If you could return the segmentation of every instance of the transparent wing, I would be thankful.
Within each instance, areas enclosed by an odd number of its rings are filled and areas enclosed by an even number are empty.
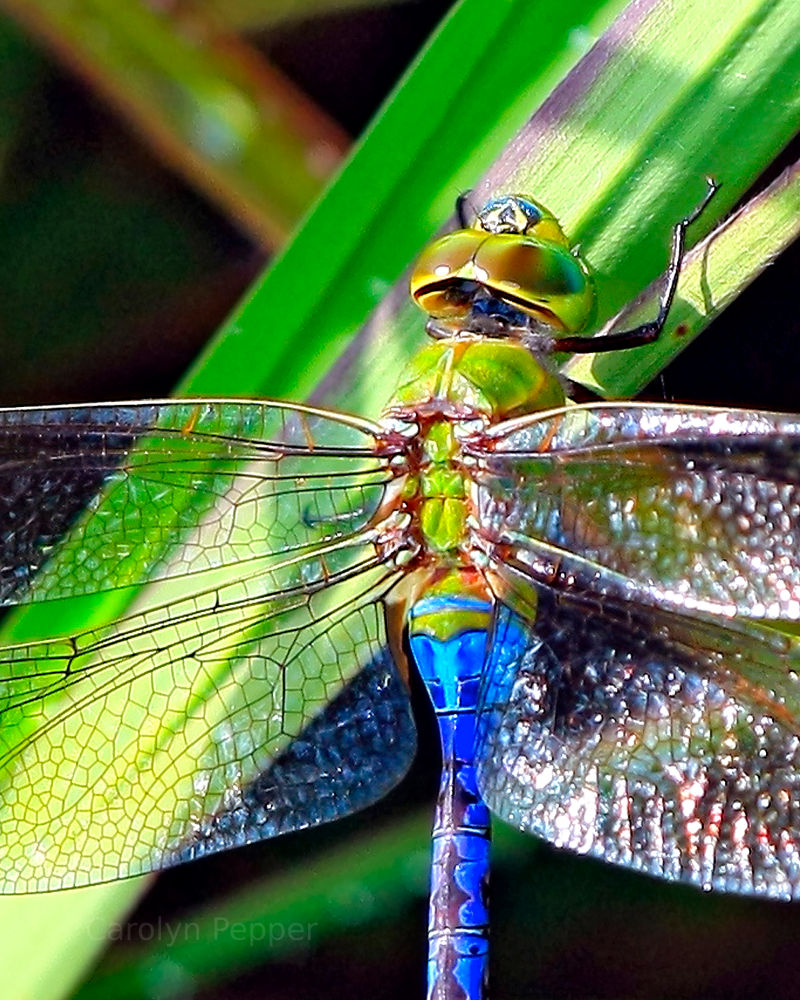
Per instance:
[[[7,604],[77,596],[138,585],[148,580],[207,574],[226,566],[253,566],[265,556],[303,552],[307,547],[356,535],[374,514],[390,478],[384,463],[375,457],[375,425],[354,418],[284,403],[198,400],[0,411],[0,602]]]
[[[800,616],[800,420],[784,415],[667,405],[587,404],[508,422],[465,443],[465,451],[475,463],[477,529],[485,544],[504,547],[508,559],[528,568],[537,579],[550,579],[553,569],[581,578],[590,588],[623,598],[752,618],[797,620]]]
[[[800,645],[780,633],[750,624],[724,626],[702,619],[693,620],[667,612],[618,605],[608,598],[539,588],[536,618],[499,603],[486,670],[477,750],[479,787],[491,809],[510,823],[564,847],[658,876],[728,891],[787,898],[800,897]]]
[[[385,604],[396,575],[376,547],[381,503],[392,478],[375,454],[374,426],[342,416],[283,404],[199,401],[0,412],[0,556],[5,603],[17,605],[5,619],[0,664],[0,887],[4,891],[37,891],[118,878],[342,815],[377,798],[401,777],[413,753],[414,733],[403,682],[388,650]]]

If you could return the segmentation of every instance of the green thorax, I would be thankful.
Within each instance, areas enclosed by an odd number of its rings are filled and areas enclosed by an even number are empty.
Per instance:
[[[398,387],[388,409],[403,408],[429,408],[438,401],[446,405],[443,409],[483,415],[493,423],[509,417],[538,411],[563,405],[565,396],[558,378],[546,369],[518,342],[484,339],[456,338],[433,341],[419,351],[402,374]]]
[[[405,483],[404,498],[417,512],[417,523],[427,550],[439,556],[449,555],[456,559],[466,539],[469,510],[468,480],[459,460],[460,452],[454,422],[482,417],[490,424],[512,416],[563,405],[564,394],[558,379],[538,363],[523,346],[513,342],[457,338],[432,342],[419,352],[404,372],[394,398],[387,409],[424,416],[418,441],[418,467]]]

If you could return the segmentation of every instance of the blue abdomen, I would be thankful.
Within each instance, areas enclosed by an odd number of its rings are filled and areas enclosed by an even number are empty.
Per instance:
[[[466,594],[439,594],[423,598],[412,609],[409,618],[409,642],[417,667],[429,693],[438,722],[442,745],[442,773],[433,829],[433,852],[429,922],[428,1000],[479,1000],[484,997],[488,972],[488,932],[489,812],[477,789],[474,756],[477,704],[492,606],[488,600]]]

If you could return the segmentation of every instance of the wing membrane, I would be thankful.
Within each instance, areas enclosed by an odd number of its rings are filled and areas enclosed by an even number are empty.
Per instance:
[[[508,422],[484,437],[468,442],[465,451],[479,462],[475,474],[479,531],[493,544],[507,545],[508,558],[534,570],[543,561],[592,581],[592,587],[613,595],[751,618],[797,620],[800,613],[800,421],[784,415],[679,406],[590,404]]]
[[[779,633],[750,624],[722,626],[701,618],[694,620],[652,609],[625,608],[597,595],[560,594],[541,586],[535,621],[501,603],[487,665],[478,749],[479,786],[491,809],[509,822],[564,847],[655,875],[723,890],[788,898],[800,896],[800,644]]]
[[[367,422],[289,404],[256,402],[200,400],[0,411],[0,597],[7,604],[64,598],[133,586],[154,578],[189,576],[236,564],[246,565],[268,553],[301,551],[325,538],[345,538],[358,533],[374,514],[389,478],[384,463],[374,456],[374,426]],[[201,538],[195,531],[201,518],[205,527]]]
[[[0,474],[28,504],[22,519],[10,499],[2,508],[6,601],[16,603],[0,658],[0,890],[37,891],[118,878],[344,814],[376,798],[403,775],[415,742],[405,689],[389,654],[383,603],[398,573],[384,565],[376,549],[376,517],[390,476],[373,453],[372,425],[282,403],[174,403],[1,412]],[[92,621],[96,594],[115,590],[126,598],[142,581],[153,580],[115,626],[59,630],[62,609],[77,621]],[[311,753],[312,737],[321,734],[329,742]]]

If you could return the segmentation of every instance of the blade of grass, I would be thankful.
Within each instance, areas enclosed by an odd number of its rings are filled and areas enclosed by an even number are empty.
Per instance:
[[[379,114],[340,174],[294,238],[247,297],[180,386],[181,393],[239,393],[274,396],[308,396],[423,245],[451,212],[456,196],[488,168],[532,112],[625,5],[617,0],[604,4],[585,0],[566,5],[546,1],[491,4],[466,0],[456,6]],[[383,329],[387,311],[376,312],[381,348],[370,352],[361,374],[377,362],[385,392],[418,336],[419,323],[408,314]],[[364,396],[365,382],[357,373],[336,404],[362,413],[381,405],[375,394]],[[252,337],[250,332],[263,330],[270,335]],[[402,281],[398,295],[406,299]]]
[[[474,184],[480,170],[488,171],[475,189],[474,202],[507,190],[528,191],[549,205],[582,248],[596,275],[600,321],[614,313],[664,270],[671,226],[700,200],[708,173],[724,184],[694,233],[710,230],[800,127],[800,7],[791,0],[752,0],[674,5],[663,0],[633,3],[528,122],[520,111],[535,106],[539,84],[509,86],[511,74],[496,67],[537,63],[539,26],[546,22],[545,5],[510,5],[507,18],[482,29],[483,12],[467,2],[460,6],[394,100],[390,101],[355,155],[294,240],[244,302],[180,387],[185,393],[244,392],[269,395],[308,394],[347,344],[347,352],[313,398],[361,413],[376,413],[419,336],[419,321],[405,294],[403,270],[451,209],[455,193]],[[458,128],[465,117],[473,134],[478,120],[484,132],[480,145]],[[246,334],[259,329],[281,331],[260,344]],[[523,126],[502,152],[509,120]],[[250,364],[255,351],[270,353],[259,373]],[[481,56],[468,62],[463,51],[466,37]],[[299,336],[307,349],[301,356],[292,346]],[[557,60],[542,75],[549,83]],[[363,323],[381,294],[383,302]]]

